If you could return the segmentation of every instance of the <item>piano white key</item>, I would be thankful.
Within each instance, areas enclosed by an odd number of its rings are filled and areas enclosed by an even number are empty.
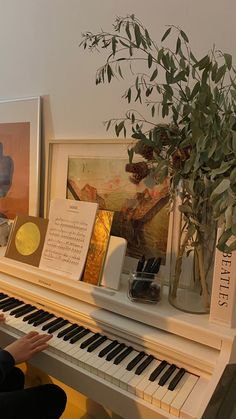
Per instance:
[[[115,372],[112,378],[112,383],[117,385],[118,387],[120,384],[120,380],[123,375],[127,372],[127,370],[126,368],[130,361],[131,362],[138,354],[138,352],[134,350],[133,349],[132,353],[131,353],[121,362],[120,367],[121,365],[120,369]],[[134,370],[135,372],[135,369]]]
[[[170,413],[176,416],[179,416],[181,408],[189,395],[198,381],[198,377],[194,375],[190,374],[188,378],[177,395],[176,397],[173,401],[170,406]]]
[[[197,377],[197,381],[194,387],[194,391],[191,391],[186,398],[183,404],[180,408],[180,418],[183,419],[192,419],[193,417],[192,411],[197,412],[199,408],[199,400],[202,400],[206,391],[207,386],[209,381],[201,377]]]
[[[66,356],[65,358],[70,360],[70,358],[73,358],[73,363],[79,366],[83,365],[82,364],[81,361],[81,357],[84,355],[87,350],[87,348],[81,349],[83,348],[80,348],[81,343],[85,341],[90,337],[94,335],[93,334],[92,332],[82,338],[77,342],[73,344],[69,343],[70,347],[66,352]]]
[[[136,387],[135,392],[137,396],[143,399],[144,397],[144,392],[145,388],[149,385],[151,381],[149,379],[151,373],[160,365],[161,361],[157,360],[152,360],[154,361],[150,364],[152,367],[148,372],[147,370],[147,374],[144,374],[143,379],[138,383]]]
[[[81,357],[79,361],[80,365],[85,369],[94,373],[97,375],[97,371],[91,371],[92,369],[94,370],[97,359],[102,359],[98,357],[98,355],[102,349],[104,349],[108,344],[108,340],[107,340],[104,342],[97,348],[92,352],[88,352],[87,349],[85,353],[81,355]]]
[[[171,375],[164,385],[162,386],[159,385],[159,386],[155,392],[153,393],[152,400],[152,404],[153,404],[159,407],[161,406],[161,401],[162,399],[168,391],[168,386],[169,384],[175,376],[178,373],[179,369],[176,369]]]
[[[158,383],[163,374],[167,371],[170,365],[168,363],[166,366],[153,382],[150,382],[144,390],[143,398],[150,403],[152,402],[152,396],[155,391],[156,391],[159,386],[159,384]]]
[[[178,383],[173,391],[168,390],[168,391],[165,395],[161,401],[161,408],[168,412],[170,412],[170,406],[173,401],[176,397],[179,392],[184,385],[185,383],[188,379],[190,375],[190,373],[185,372],[184,376],[181,379]]]
[[[126,370],[123,376],[120,378],[119,387],[127,391],[128,389],[128,384],[135,375],[135,371],[140,364],[148,357],[146,356],[140,360],[134,368],[130,371],[128,371]]]
[[[136,388],[146,375],[150,375],[153,370],[155,369],[154,364],[155,366],[155,360],[152,360],[152,361],[145,369],[140,375],[134,374],[127,384],[127,389],[129,393],[135,394],[136,392]],[[134,371],[135,373],[136,368],[135,367]],[[144,361],[146,359],[145,357]]]
[[[112,343],[113,342],[109,339],[107,339],[101,346],[99,349],[100,349],[96,355],[95,353],[91,359],[91,364],[89,370],[91,372],[97,375],[100,367],[105,361],[105,356],[101,358],[97,355],[99,354],[101,350],[105,349],[108,345]]]
[[[113,378],[118,371],[122,368],[122,364],[123,365],[127,366],[129,361],[126,358],[128,358],[128,356],[121,362],[121,363],[117,365],[113,363],[114,360],[110,361],[112,363],[109,369],[104,372],[104,377],[106,381],[113,382]],[[132,360],[135,356],[136,351],[132,351],[130,360]],[[119,385],[119,380],[118,383]]]

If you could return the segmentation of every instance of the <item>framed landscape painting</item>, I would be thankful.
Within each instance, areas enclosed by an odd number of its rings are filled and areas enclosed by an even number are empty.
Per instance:
[[[40,97],[32,98],[0,101],[0,217],[4,218],[13,219],[18,214],[38,215],[39,207],[39,179],[40,157]]]
[[[49,145],[49,162],[47,202],[46,214],[48,214],[50,200],[57,197],[95,202],[99,203],[99,208],[114,211],[114,216],[111,235],[123,237],[127,240],[127,247],[126,268],[131,269],[143,255],[147,258],[155,256],[162,258],[162,269],[169,264],[170,230],[170,221],[168,203],[169,199],[168,184],[155,185],[151,182],[146,183],[142,182],[136,186],[130,179],[130,174],[126,172],[125,168],[128,161],[128,155],[127,150],[133,140],[98,140],[52,141]]]

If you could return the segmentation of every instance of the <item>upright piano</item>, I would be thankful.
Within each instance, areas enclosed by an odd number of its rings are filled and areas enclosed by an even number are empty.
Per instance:
[[[209,315],[192,315],[177,310],[168,304],[167,290],[164,286],[163,298],[157,305],[151,305],[131,302],[127,295],[127,276],[122,274],[120,291],[95,286],[77,281],[67,281],[61,277],[0,256],[0,311],[5,313],[6,323],[0,326],[0,341],[2,347],[31,330],[44,331],[53,334],[49,348],[32,359],[33,364],[68,385],[115,412],[124,418],[149,419],[177,418],[188,419],[201,418],[227,364],[235,362],[236,355],[235,342],[235,331],[209,323]]]

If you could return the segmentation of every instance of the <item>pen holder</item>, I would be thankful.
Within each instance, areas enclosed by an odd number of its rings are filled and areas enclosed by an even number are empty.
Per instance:
[[[162,286],[160,278],[156,275],[152,273],[142,272],[135,272],[137,271],[129,273],[129,279],[128,296],[131,301],[146,303],[157,303],[161,298],[162,290]]]

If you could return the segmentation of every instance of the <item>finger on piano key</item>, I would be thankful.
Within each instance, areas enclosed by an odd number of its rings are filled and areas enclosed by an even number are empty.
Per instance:
[[[197,383],[199,378],[199,377],[196,376],[190,373],[188,378],[178,393],[173,401],[170,405],[170,413],[174,415],[174,416],[178,416],[180,415],[180,411],[183,405],[191,392]],[[196,399],[196,394],[195,397]]]
[[[184,376],[181,379],[177,384],[174,390],[168,390],[168,391],[165,395],[161,401],[161,408],[168,412],[170,412],[170,406],[172,402],[173,402],[177,395],[184,385],[185,383],[188,379],[190,375],[189,373],[185,372]]]
[[[157,390],[153,393],[152,398],[152,404],[157,406],[160,407],[161,405],[161,401],[165,395],[168,391],[168,388],[169,384],[178,372],[180,370],[177,368],[175,368],[175,370],[169,368],[164,375],[165,376],[161,376],[165,379],[165,384],[163,385],[159,384],[159,386]],[[169,376],[169,377],[166,381],[165,374]],[[169,371],[173,371],[171,375]]]

